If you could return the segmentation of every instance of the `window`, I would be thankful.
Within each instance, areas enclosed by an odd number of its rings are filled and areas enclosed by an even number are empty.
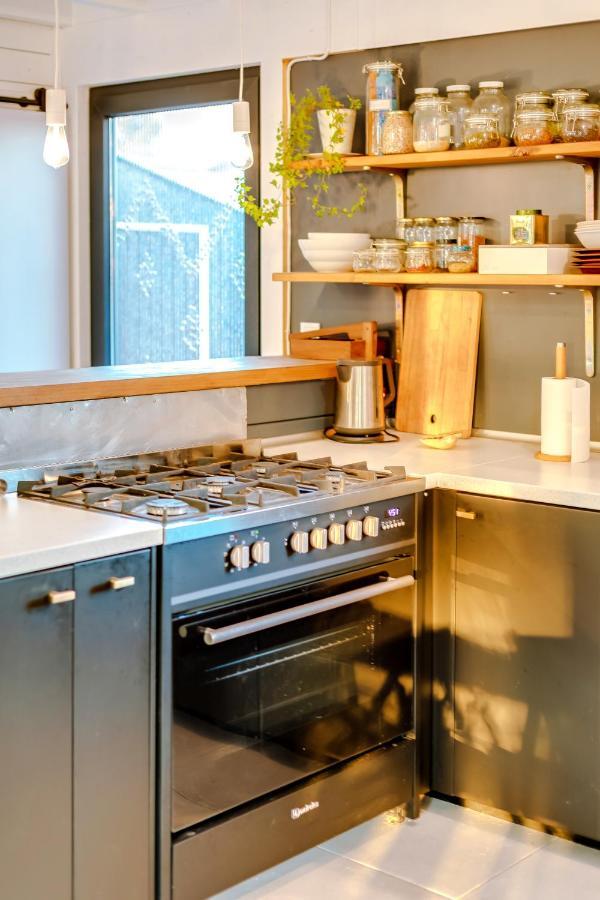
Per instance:
[[[238,97],[237,73],[226,72],[93,89],[90,94],[91,157],[92,364],[116,364],[197,360],[258,353],[258,238],[256,226],[236,205],[235,183],[241,172],[230,164],[228,156],[232,130],[231,103]],[[251,103],[253,143],[258,135],[258,71],[246,69],[245,96]],[[256,192],[258,157],[255,147],[255,166],[245,175]]]

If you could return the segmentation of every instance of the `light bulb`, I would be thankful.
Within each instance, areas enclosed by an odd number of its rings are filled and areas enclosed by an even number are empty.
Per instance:
[[[65,126],[59,125],[48,125],[43,152],[43,159],[46,164],[56,169],[66,165],[69,161],[69,148],[66,133]]]
[[[232,139],[230,153],[230,162],[234,167],[246,170],[252,167],[254,160],[250,137],[249,133],[234,132]]]

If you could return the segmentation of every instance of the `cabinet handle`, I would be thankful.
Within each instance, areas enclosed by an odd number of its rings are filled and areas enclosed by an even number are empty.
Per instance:
[[[76,597],[76,592],[73,590],[66,590],[62,591],[50,591],[47,596],[47,600],[49,604],[54,605],[75,601]]]
[[[456,508],[456,517],[468,520],[475,520],[477,517],[477,513],[473,511],[460,508]]]
[[[111,590],[120,590],[131,587],[135,585],[135,576],[124,576],[120,577],[114,576],[110,578],[108,583]]]

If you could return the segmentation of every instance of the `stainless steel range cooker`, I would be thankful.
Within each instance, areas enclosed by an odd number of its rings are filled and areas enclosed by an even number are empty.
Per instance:
[[[156,519],[164,524],[164,543],[159,564],[161,677],[158,694],[160,801],[158,805],[160,897],[190,900],[206,897],[389,808],[406,804],[409,814],[416,815],[419,788],[417,706],[423,613],[418,585],[421,480],[408,478],[401,467],[372,472],[363,462],[336,467],[329,458],[301,462],[294,454],[265,457],[255,443],[176,451],[127,460],[104,461],[57,472],[18,485],[21,495],[122,515]]]

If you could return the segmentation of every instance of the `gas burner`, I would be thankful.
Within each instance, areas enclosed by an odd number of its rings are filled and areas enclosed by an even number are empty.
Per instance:
[[[147,501],[145,505],[148,514],[158,517],[164,517],[168,518],[182,516],[186,515],[189,511],[189,507],[186,502],[175,498],[155,498]]]

